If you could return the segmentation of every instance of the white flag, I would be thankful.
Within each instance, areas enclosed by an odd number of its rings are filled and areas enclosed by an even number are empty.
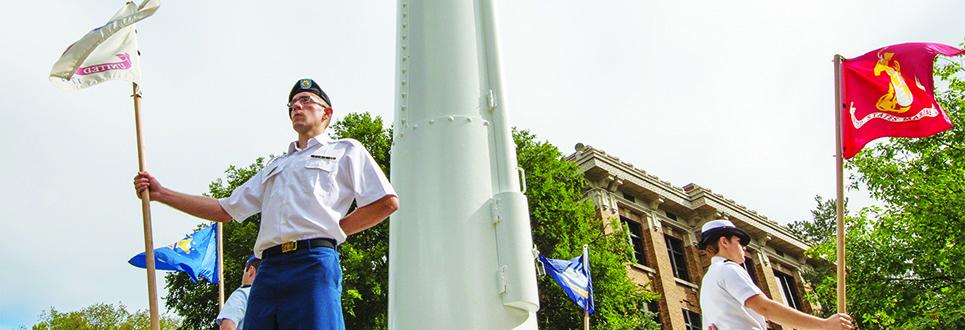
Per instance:
[[[53,65],[50,75],[51,81],[58,87],[69,90],[82,89],[109,80],[124,80],[136,83],[140,81],[140,58],[137,47],[135,23],[154,14],[159,6],[159,0],[145,0],[139,5],[129,1],[105,24],[89,32],[74,44],[70,45],[58,61]]]

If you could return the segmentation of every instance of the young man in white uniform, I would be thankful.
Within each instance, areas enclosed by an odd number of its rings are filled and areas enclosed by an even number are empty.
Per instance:
[[[252,287],[245,316],[245,327],[252,329],[345,329],[341,307],[342,273],[337,245],[343,243],[347,237],[376,225],[398,209],[399,202],[395,192],[376,162],[359,142],[351,139],[330,140],[324,133],[332,117],[331,100],[312,79],[300,79],[288,95],[288,116],[298,139],[289,144],[287,154],[272,161],[245,183],[233,191],[230,197],[218,200],[205,196],[184,194],[162,186],[157,179],[146,172],[139,172],[134,181],[136,192],[149,189],[151,201],[158,201],[197,217],[221,222],[242,221],[255,214],[261,213],[260,227],[254,248],[255,255],[263,259]],[[349,213],[353,200],[358,207]]]
[[[698,247],[706,250],[712,257],[711,264],[701,283],[700,292],[700,304],[702,312],[702,324],[704,329],[737,330],[767,330],[766,320],[770,320],[783,326],[801,329],[851,329],[851,316],[840,313],[825,319],[818,318],[791,308],[767,298],[763,293],[752,281],[747,272],[741,265],[745,259],[745,250],[750,241],[750,236],[727,220],[713,220],[703,225]]]

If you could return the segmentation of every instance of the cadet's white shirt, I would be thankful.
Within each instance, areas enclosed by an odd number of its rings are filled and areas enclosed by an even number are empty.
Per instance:
[[[720,330],[741,329],[766,330],[766,322],[764,317],[744,305],[748,299],[763,292],[753,283],[745,269],[738,264],[718,256],[714,256],[707,272],[702,281],[700,289],[700,303],[702,314],[702,327],[707,330],[712,323]]]
[[[220,326],[223,320],[228,319],[234,321],[237,330],[243,330],[243,323],[247,305],[248,298],[250,291],[250,287],[240,287],[233,292],[225,302],[223,308],[216,317],[216,324]]]
[[[385,196],[396,194],[381,169],[368,152],[358,141],[351,139],[331,140],[321,136],[308,140],[306,148],[298,150],[296,142],[292,142],[286,155],[274,159],[253,177],[232,192],[231,196],[219,200],[220,204],[233,219],[240,222],[261,211],[261,225],[254,248],[255,255],[260,258],[265,249],[291,241],[316,238],[331,238],[342,244],[347,236],[338,224],[355,200],[358,207],[363,207]]]

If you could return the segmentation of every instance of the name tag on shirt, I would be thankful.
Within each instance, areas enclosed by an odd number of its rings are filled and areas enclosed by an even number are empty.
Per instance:
[[[329,172],[333,171],[334,167],[336,163],[336,157],[332,156],[320,155],[316,155],[312,154],[306,161],[305,166],[307,168],[320,169]]]

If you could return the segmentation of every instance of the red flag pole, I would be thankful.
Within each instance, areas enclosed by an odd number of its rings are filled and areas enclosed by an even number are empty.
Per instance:
[[[140,195],[144,233],[145,255],[149,299],[151,328],[154,330],[159,330],[158,308],[157,303],[156,281],[155,260],[152,233],[149,189],[144,189]],[[141,97],[138,84],[132,83],[133,92],[136,139],[139,171],[145,171],[146,169],[143,153],[140,113],[140,99]]]
[[[847,313],[846,294],[845,240],[843,165],[844,160],[843,149],[843,136],[842,109],[844,105],[842,103],[842,91],[843,87],[841,71],[842,61],[842,56],[835,54],[834,59],[835,91],[836,154],[836,190],[837,198],[836,203],[837,235],[837,309],[839,313]]]
[[[219,304],[219,311],[223,310],[224,302],[224,280],[223,245],[223,223],[216,223],[217,229],[217,248],[218,268],[219,272],[218,276]]]

